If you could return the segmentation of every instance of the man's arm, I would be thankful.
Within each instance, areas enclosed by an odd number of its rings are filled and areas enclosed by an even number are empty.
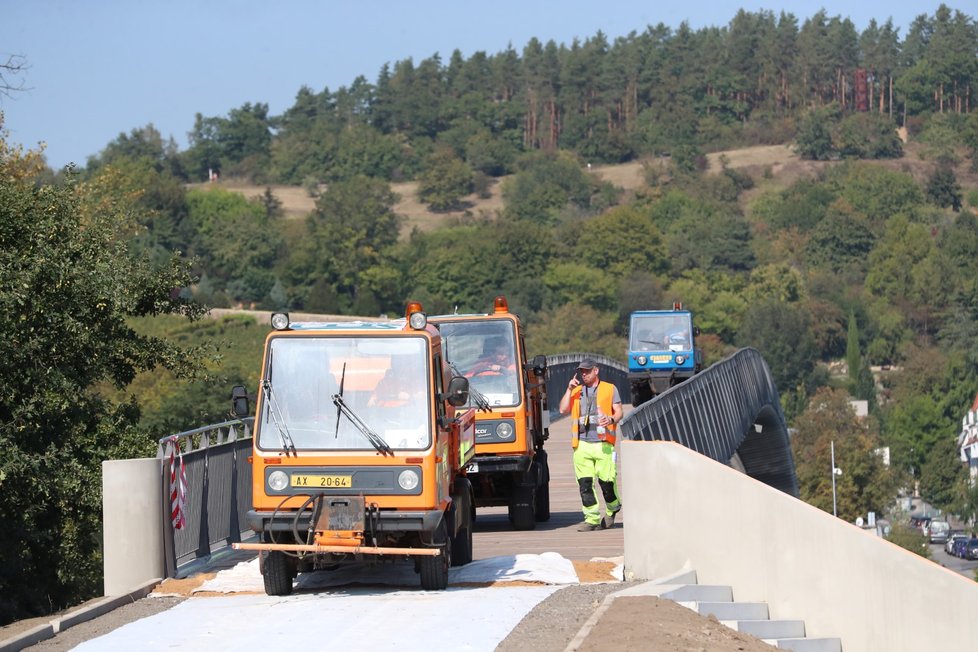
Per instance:
[[[616,425],[622,421],[623,415],[623,407],[621,402],[613,403],[613,415],[614,421]]]
[[[574,388],[580,384],[575,374],[570,381],[567,388],[561,398],[558,409],[561,414],[569,414],[571,407],[571,398]]]

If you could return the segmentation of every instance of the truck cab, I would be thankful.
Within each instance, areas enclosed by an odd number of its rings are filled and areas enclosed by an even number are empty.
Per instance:
[[[470,384],[467,406],[476,410],[475,456],[467,466],[467,477],[472,481],[476,507],[507,506],[509,519],[515,529],[528,530],[550,517],[549,484],[549,468],[544,444],[549,436],[549,415],[546,392],[546,357],[540,354],[531,360],[527,358],[521,319],[510,311],[504,296],[494,298],[493,310],[488,313],[441,315],[430,317],[442,335],[446,357],[454,373],[468,379]]]
[[[631,389],[631,403],[637,407],[671,387],[691,377],[702,369],[702,351],[695,346],[695,339],[700,331],[693,325],[692,314],[679,303],[675,303],[672,310],[644,310],[632,312],[630,319],[628,351],[628,377]]]
[[[273,315],[273,331],[267,336],[257,400],[252,459],[252,509],[247,513],[248,525],[259,535],[260,543],[236,543],[235,548],[259,550],[265,589],[269,595],[287,595],[300,572],[329,568],[348,562],[413,560],[424,589],[445,589],[449,565],[462,565],[472,560],[472,488],[463,471],[475,454],[475,412],[466,408],[469,380],[453,375],[444,355],[441,334],[428,322],[420,304],[410,303],[404,319],[387,322],[295,323],[284,312]],[[235,388],[236,410],[241,411],[242,388]]]

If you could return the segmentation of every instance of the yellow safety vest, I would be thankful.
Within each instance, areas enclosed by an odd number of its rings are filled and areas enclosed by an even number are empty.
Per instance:
[[[581,412],[582,390],[584,385],[580,385],[572,390],[571,396],[572,436],[572,448],[576,449],[579,443],[579,428]],[[597,387],[597,405],[600,412],[611,417],[613,413],[614,385],[600,380]],[[598,433],[599,440],[615,445],[617,424],[612,424],[605,427],[605,433]]]

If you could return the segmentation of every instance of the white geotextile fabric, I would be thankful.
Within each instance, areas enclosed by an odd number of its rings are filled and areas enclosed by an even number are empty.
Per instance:
[[[449,568],[449,585],[515,581],[533,582],[550,585],[576,584],[580,581],[571,562],[555,551],[539,554],[521,554],[477,560],[463,566]],[[297,591],[358,584],[367,585],[401,586],[411,588],[418,587],[420,581],[410,562],[399,563],[357,564],[341,566],[335,570],[299,574],[296,586]],[[264,592],[263,581],[258,569],[258,560],[254,559],[220,572],[212,579],[195,588],[194,592],[216,592],[223,593],[246,592]]]
[[[190,598],[168,610],[128,624],[73,648],[82,652],[132,650],[151,652],[167,650],[219,652],[258,649],[291,650],[396,650],[400,652],[429,652],[434,649],[493,651],[532,608],[561,587],[555,585],[533,586],[451,587],[444,591],[357,586],[344,587],[326,592],[309,592],[280,597],[253,594]]]

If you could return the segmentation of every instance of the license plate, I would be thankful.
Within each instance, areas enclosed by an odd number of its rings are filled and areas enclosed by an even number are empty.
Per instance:
[[[352,488],[352,476],[347,475],[343,476],[339,475],[293,475],[291,479],[291,487],[298,487],[327,488]]]
[[[651,357],[652,362],[657,363],[667,363],[672,361],[672,357],[667,355],[656,355]]]

